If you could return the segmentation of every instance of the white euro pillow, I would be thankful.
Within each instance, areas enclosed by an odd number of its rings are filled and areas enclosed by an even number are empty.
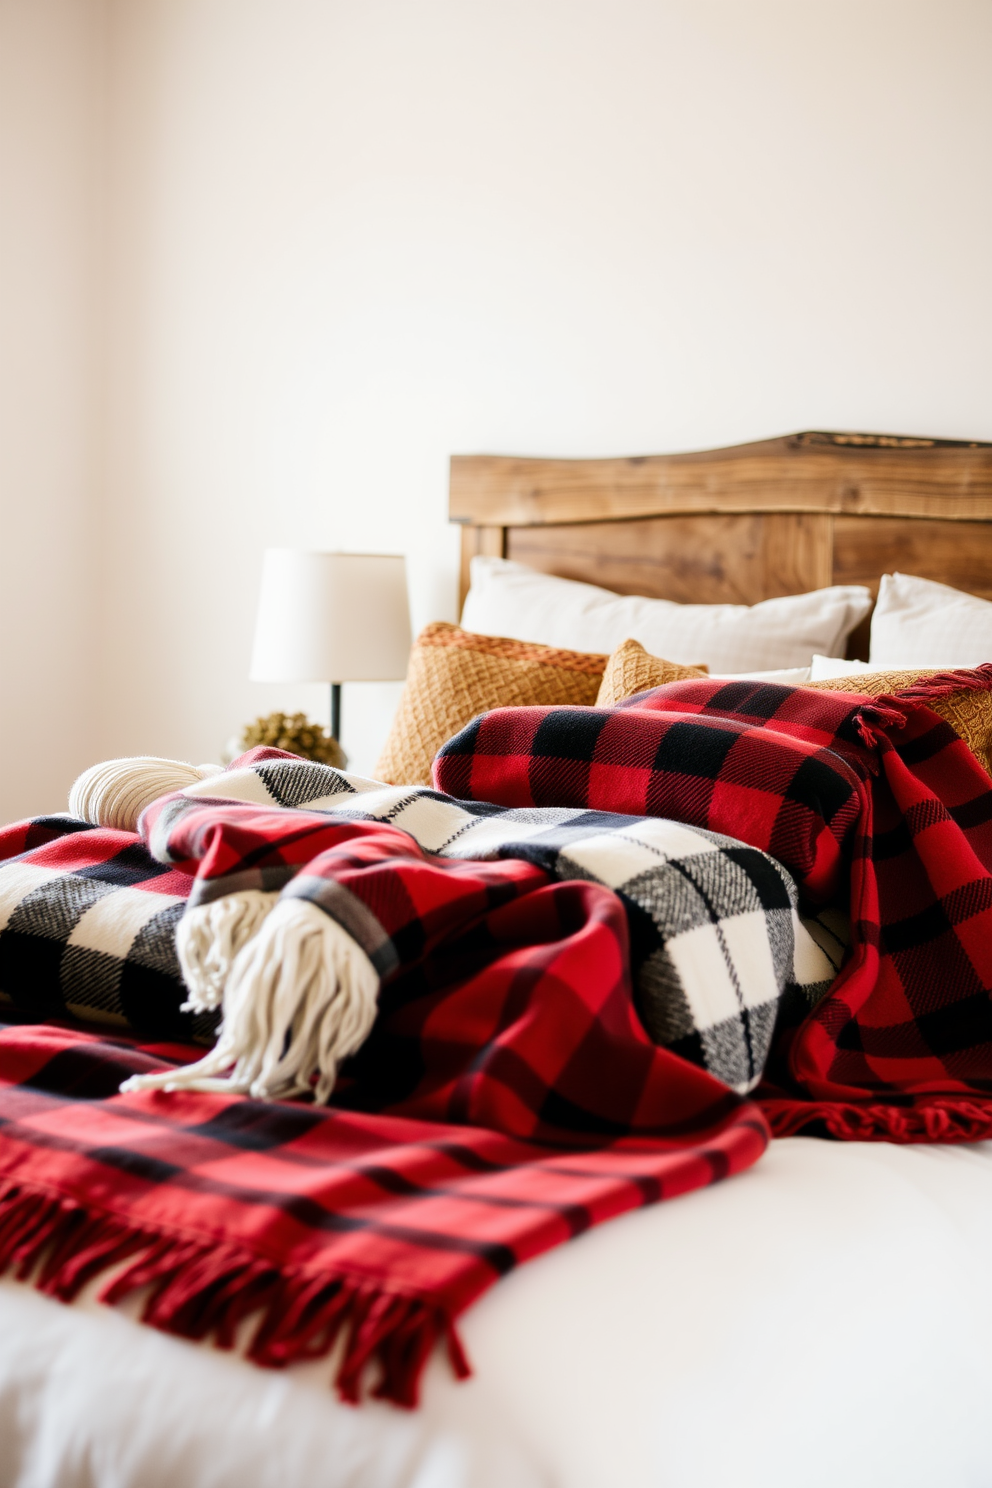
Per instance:
[[[847,636],[871,608],[870,591],[863,585],[836,586],[801,595],[770,599],[751,606],[686,604],[637,596],[621,596],[600,587],[542,574],[521,564],[493,557],[473,557],[471,564],[471,585],[460,620],[466,630],[575,650],[608,653],[629,637],[638,640],[651,654],[684,664],[706,664],[711,673],[748,673],[809,666],[814,653],[837,654],[845,649]]]
[[[992,603],[932,580],[898,573],[883,575],[871,625],[869,666],[874,670],[906,669],[919,666],[939,668],[971,667],[992,661]]]
[[[816,682],[835,679],[875,670],[870,664],[859,660],[830,657],[814,654],[810,670],[810,680]],[[908,670],[912,667],[907,667],[898,669]]]

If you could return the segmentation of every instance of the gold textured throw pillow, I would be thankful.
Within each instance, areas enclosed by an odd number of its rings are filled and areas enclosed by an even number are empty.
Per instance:
[[[952,726],[987,772],[992,776],[992,692],[963,688],[937,697],[925,699],[925,704]],[[815,689],[862,693],[871,696],[899,692],[917,682],[942,673],[932,667],[909,670],[855,673],[845,676],[804,684]]]
[[[608,658],[595,704],[600,707],[611,707],[640,692],[671,682],[707,676],[707,667],[680,665],[652,656],[637,640],[627,639]]]
[[[428,625],[418,636],[412,649],[404,690],[376,770],[376,778],[391,784],[431,784],[431,764],[439,747],[479,714],[498,707],[573,704],[593,706],[607,659],[605,655],[568,651],[514,640],[471,633],[443,621]]]

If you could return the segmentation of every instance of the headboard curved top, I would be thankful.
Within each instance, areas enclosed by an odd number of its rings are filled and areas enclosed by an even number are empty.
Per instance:
[[[875,591],[881,573],[900,569],[992,599],[992,443],[877,434],[810,431],[733,447],[672,455],[594,459],[552,459],[479,455],[452,457],[449,514],[462,528],[462,596],[467,590],[470,557],[482,553],[516,559],[544,571],[599,584],[622,593],[638,593],[685,602],[748,602],[840,583],[866,583]],[[851,656],[866,654],[867,624],[852,637]]]

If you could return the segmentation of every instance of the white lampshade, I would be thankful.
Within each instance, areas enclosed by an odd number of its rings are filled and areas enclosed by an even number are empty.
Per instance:
[[[341,682],[398,680],[405,677],[411,641],[405,565],[403,556],[318,552],[276,548],[265,553],[250,676],[255,681]]]

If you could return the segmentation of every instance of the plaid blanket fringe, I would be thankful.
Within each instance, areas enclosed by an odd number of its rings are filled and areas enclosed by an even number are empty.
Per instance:
[[[549,881],[598,883],[624,906],[634,1004],[651,1039],[701,1066],[742,1095],[760,1081],[782,1001],[806,1011],[827,991],[841,962],[845,925],[798,917],[795,881],[776,859],[727,836],[652,817],[548,807],[519,810],[453,799],[422,787],[391,787],[295,759],[250,751],[222,776],[151,804],[142,820],[142,832],[156,861],[196,873],[183,926],[216,973],[219,935],[212,925],[213,905],[232,913],[242,893],[265,915],[280,887],[283,906],[313,903],[360,945],[385,980],[469,927],[485,895],[516,896]],[[279,935],[281,955],[286,956],[285,924],[262,918],[254,931],[256,948]],[[222,1042],[203,1064],[204,1075],[231,1065]],[[251,1033],[255,1039],[264,1010],[257,995],[251,999]],[[194,990],[198,979],[187,942],[187,979]],[[242,1001],[229,976],[224,1005]],[[283,1094],[241,1080],[254,1093]],[[257,905],[264,889],[270,890],[269,905]],[[529,933],[543,934],[535,917]]]
[[[126,1221],[26,1184],[0,1184],[0,1271],[25,1280],[33,1275],[39,1291],[70,1304],[86,1285],[102,1273],[130,1261],[101,1291],[100,1300],[112,1305],[145,1291],[141,1320],[159,1330],[197,1342],[213,1336],[217,1348],[233,1350],[242,1324],[261,1312],[245,1357],[262,1367],[279,1368],[328,1355],[342,1337],[345,1344],[334,1382],[343,1401],[358,1404],[363,1375],[370,1364],[379,1367],[373,1395],[412,1409],[418,1402],[418,1384],[424,1365],[438,1342],[444,1342],[455,1377],[467,1378],[472,1372],[456,1329],[442,1309],[417,1296],[385,1292],[381,1286],[349,1278],[284,1271],[245,1248],[137,1229]]]
[[[140,1320],[165,1332],[197,1342],[212,1337],[218,1348],[232,1350],[243,1322],[262,1312],[245,1357],[262,1367],[279,1368],[328,1355],[342,1337],[345,1347],[334,1379],[340,1397],[351,1404],[359,1404],[362,1378],[369,1365],[379,1366],[374,1396],[410,1408],[417,1406],[419,1377],[437,1342],[444,1342],[455,1377],[466,1378],[472,1373],[456,1329],[443,1310],[416,1296],[385,1292],[380,1285],[344,1278],[287,1272],[260,1259],[248,1249],[134,1229],[128,1222],[24,1184],[0,1184],[0,1272],[26,1279],[34,1273],[37,1289],[63,1302],[72,1302],[93,1278],[125,1261],[131,1261],[100,1293],[100,1299],[111,1305],[148,1291]]]
[[[0,1040],[0,1265],[67,1303],[95,1279],[113,1270],[100,1296],[111,1304],[144,1293],[142,1319],[162,1331],[231,1348],[254,1319],[247,1357],[270,1368],[323,1357],[341,1343],[336,1385],[344,1400],[357,1401],[371,1369],[375,1395],[406,1407],[416,1405],[422,1369],[437,1342],[443,1342],[456,1375],[469,1373],[455,1320],[481,1293],[515,1266],[611,1217],[723,1179],[753,1164],[769,1136],[761,1113],[692,1070],[685,1119],[666,1135],[614,1140],[570,1152],[529,1143],[487,1129],[198,1092],[119,1094],[122,1077],[190,1058],[191,1050],[138,1044],[47,1025],[5,1028]]]
[[[279,755],[229,775],[226,789],[249,797],[220,803],[203,794],[166,798],[147,812],[147,828],[163,859],[178,851],[186,870],[149,858],[141,839],[57,818],[20,825],[4,833],[11,887],[0,945],[10,967],[21,957],[25,989],[32,955],[56,972],[99,939],[100,964],[129,965],[132,926],[146,923],[150,900],[173,920],[185,886],[207,907],[223,903],[233,881],[328,898],[385,972],[374,1031],[343,1073],[332,1109],[258,1101],[231,1089],[121,1090],[122,1081],[179,1075],[192,1056],[42,1025],[0,1035],[0,1263],[36,1273],[40,1286],[67,1300],[111,1266],[124,1268],[104,1293],[112,1301],[145,1289],[144,1320],[183,1336],[231,1341],[241,1322],[257,1317],[248,1355],[271,1366],[343,1348],[337,1388],[355,1399],[367,1364],[378,1373],[377,1394],[412,1405],[425,1359],[441,1339],[459,1372],[466,1367],[454,1330],[462,1311],[507,1271],[607,1218],[737,1173],[760,1157],[769,1135],[761,1113],[705,1071],[650,1041],[632,1008],[627,918],[619,898],[595,872],[607,860],[626,882],[631,853],[640,865],[629,892],[662,880],[672,849],[711,865],[710,889],[727,869],[728,908],[735,908],[753,873],[773,873],[778,886],[769,924],[783,933],[794,918],[792,881],[759,853],[744,850],[744,876],[712,834],[688,832],[656,822],[620,824],[586,812],[506,813],[462,808],[430,791],[356,790],[335,772]],[[126,929],[115,958],[104,935],[114,923]],[[775,984],[751,977],[760,1001],[777,995]],[[424,853],[406,826],[451,854]],[[204,847],[213,874],[191,874]],[[585,855],[585,868],[568,864],[566,849]]]
[[[902,1145],[919,1144],[954,1144],[988,1140],[992,1135],[992,1100],[965,1096],[908,1096],[902,1104],[892,1100],[885,1102],[803,1101],[775,1094],[772,1084],[767,1084],[756,1093],[755,1100],[768,1121],[773,1137],[780,1138],[797,1135],[820,1136],[842,1141],[889,1142]]]

